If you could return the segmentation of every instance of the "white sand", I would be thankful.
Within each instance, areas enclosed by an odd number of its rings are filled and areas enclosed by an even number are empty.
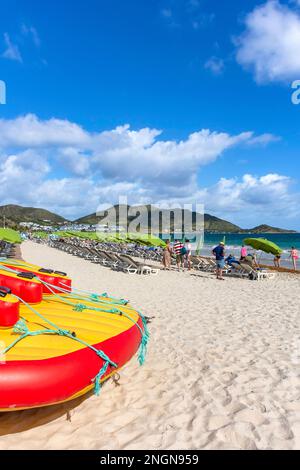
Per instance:
[[[0,414],[0,449],[250,449],[300,449],[300,341],[299,298],[300,276],[280,275],[275,280],[255,281],[228,278],[225,282],[216,281],[211,274],[160,272],[158,276],[144,277],[119,273],[44,246],[27,242],[22,245],[23,256],[27,261],[66,271],[74,280],[74,286],[127,298],[146,315],[156,317],[150,325],[151,341],[146,364],[140,368],[135,357],[121,372],[118,386],[110,380],[103,388],[100,397],[91,396],[62,405],[35,410]]]

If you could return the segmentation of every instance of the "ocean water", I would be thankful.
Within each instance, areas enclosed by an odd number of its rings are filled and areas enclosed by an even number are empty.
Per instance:
[[[204,244],[209,246],[217,244],[219,241],[223,241],[224,236],[227,247],[241,247],[245,238],[265,238],[275,243],[284,251],[290,250],[293,245],[300,250],[300,233],[268,234],[270,233],[264,234],[225,234],[226,233],[218,234],[212,234],[208,233],[204,235]]]

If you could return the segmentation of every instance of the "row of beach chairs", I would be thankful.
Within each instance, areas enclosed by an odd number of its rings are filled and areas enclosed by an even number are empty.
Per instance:
[[[157,274],[160,269],[148,261],[162,262],[162,250],[150,250],[146,247],[125,244],[109,243],[102,243],[91,241],[86,241],[76,238],[67,238],[69,239],[52,240],[48,242],[49,245],[71,254],[102,265],[109,267],[114,270],[122,271],[131,274]],[[257,269],[246,263],[233,263],[229,265],[225,263],[224,272],[227,276],[232,276],[254,280],[271,279],[275,277],[276,273],[265,269]],[[201,256],[191,256],[191,261],[193,269],[210,273],[214,273],[217,267],[215,259]],[[175,258],[172,258],[172,265],[176,265]]]
[[[58,240],[51,240],[49,245],[65,252],[84,259],[110,268],[117,271],[121,271],[130,274],[158,274],[159,270],[157,267],[145,262],[141,262],[136,260],[128,254],[118,253],[101,249],[101,247],[95,247],[92,245],[85,245],[76,241],[69,242]]]

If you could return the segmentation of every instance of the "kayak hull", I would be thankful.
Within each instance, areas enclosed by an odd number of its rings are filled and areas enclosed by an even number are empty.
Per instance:
[[[63,356],[36,361],[13,361],[5,363],[0,363],[0,411],[11,411],[46,406],[61,403],[78,397],[86,393],[94,387],[93,380],[104,363],[89,347]],[[111,360],[117,364],[117,368],[109,367],[101,382],[105,381],[112,374],[116,372],[128,362],[136,352],[140,343],[140,333],[136,326],[132,326],[129,330],[93,346],[103,351]]]
[[[41,282],[35,278],[31,279],[19,277],[18,273],[5,272],[0,266],[0,308],[0,412],[34,408],[65,402],[82,395],[95,386],[95,378],[105,365],[108,357],[109,364],[99,381],[104,381],[128,362],[140,347],[144,330],[144,326],[140,314],[124,301],[119,301],[105,296],[87,295],[80,297],[68,293],[57,295],[43,295]],[[26,303],[18,300],[22,298]]]

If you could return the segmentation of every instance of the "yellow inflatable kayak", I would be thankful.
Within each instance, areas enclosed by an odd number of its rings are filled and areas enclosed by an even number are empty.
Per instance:
[[[106,294],[100,295],[83,293],[78,291],[56,295],[46,295],[40,303],[32,305],[24,302],[7,288],[0,287],[0,341],[2,354],[0,350],[0,411],[8,411],[31,408],[60,403],[77,397],[94,388],[98,394],[101,383],[127,363],[140,347],[139,360],[143,363],[148,337],[146,322],[143,316],[122,299],[108,298]]]

